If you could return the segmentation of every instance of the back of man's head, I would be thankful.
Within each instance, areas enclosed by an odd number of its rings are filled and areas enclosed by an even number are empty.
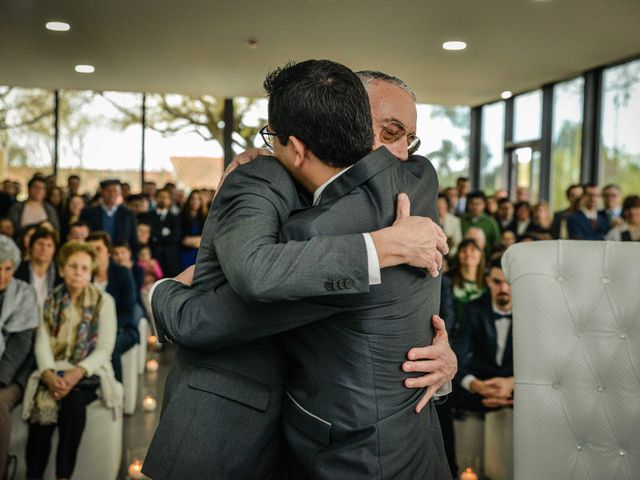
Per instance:
[[[365,87],[368,88],[374,82],[379,81],[398,86],[410,94],[415,102],[416,98],[415,94],[405,82],[397,77],[378,71],[366,70],[356,72],[356,74],[360,79]]]
[[[338,63],[326,60],[309,60],[301,63],[290,63],[269,73],[264,82],[264,88],[269,98],[268,112],[270,129],[277,134],[280,142],[285,146],[289,136],[294,136],[302,142],[323,162],[334,167],[348,167],[370,152],[373,141],[372,124],[368,97],[364,87],[358,77],[348,68]]]

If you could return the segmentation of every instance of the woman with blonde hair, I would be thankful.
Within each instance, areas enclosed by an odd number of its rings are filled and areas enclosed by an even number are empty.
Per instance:
[[[53,431],[58,427],[59,439],[56,461],[56,475],[59,480],[71,478],[76,462],[76,458],[86,421],[86,407],[98,398],[96,389],[101,388],[100,397],[107,408],[117,408],[117,388],[111,364],[111,357],[115,340],[117,320],[114,301],[110,295],[101,291],[90,282],[96,269],[96,253],[88,243],[70,242],[61,248],[58,258],[58,267],[64,283],[55,288],[45,302],[36,336],[35,353],[38,368],[32,375],[27,386],[24,399],[23,417],[30,420],[26,455],[28,478],[42,478],[48,462]]]

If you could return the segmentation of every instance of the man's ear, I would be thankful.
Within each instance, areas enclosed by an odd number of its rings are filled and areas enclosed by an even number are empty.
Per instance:
[[[288,140],[292,145],[294,149],[295,155],[294,164],[295,168],[301,168],[304,162],[307,158],[307,156],[310,151],[305,144],[301,140],[294,136],[289,136]]]

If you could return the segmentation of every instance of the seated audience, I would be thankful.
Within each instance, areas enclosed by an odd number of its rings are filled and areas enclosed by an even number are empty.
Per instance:
[[[122,382],[122,372],[121,355],[127,351],[139,342],[138,322],[140,317],[136,318],[136,289],[134,280],[130,270],[111,261],[111,241],[107,233],[98,231],[91,234],[87,240],[95,252],[97,268],[92,283],[101,291],[105,291],[111,295],[115,301],[117,322],[117,330],[115,344],[113,348],[112,363],[116,379]]]
[[[528,233],[538,240],[548,240],[552,239],[552,219],[548,202],[542,201],[533,206],[533,222],[528,229]]]
[[[149,247],[151,239],[151,226],[146,220],[142,219],[143,220],[138,220],[136,228],[136,236],[140,250],[143,247]]]
[[[121,242],[119,243],[114,243],[112,247],[112,259],[114,263],[130,270],[133,277],[136,289],[136,311],[134,315],[135,319],[140,319],[145,315],[141,296],[141,292],[144,282],[144,271],[138,264],[133,261],[132,255],[133,253],[131,249],[126,243]]]
[[[602,195],[604,207],[602,211],[605,214],[609,221],[609,227],[612,228],[620,224],[623,220],[621,216],[622,212],[622,194],[619,186],[615,184],[607,184],[602,191]]]
[[[156,209],[144,215],[144,219],[151,225],[151,236],[150,245],[153,256],[160,264],[164,273],[168,276],[172,277],[176,275],[180,272],[180,263],[179,244],[181,236],[180,217],[172,213],[172,198],[169,190],[162,189],[157,192],[156,199]]]
[[[486,199],[486,207],[485,212],[489,215],[495,218],[497,213],[498,207],[498,199],[494,196],[487,196]]]
[[[35,176],[28,182],[28,199],[23,202],[16,203],[9,209],[8,216],[14,223],[14,224],[20,231],[29,225],[36,224],[46,220],[52,225],[55,230],[59,230],[59,221],[57,213],[54,207],[45,202],[46,188],[46,180],[41,177]]]
[[[131,194],[131,186],[128,182],[123,182],[121,185],[121,192],[123,200],[126,202],[128,198]]]
[[[61,217],[61,222],[60,239],[67,239],[69,232],[71,226],[80,220],[81,211],[85,208],[85,201],[83,197],[77,194],[72,194],[69,198],[63,211]]]
[[[453,301],[455,320],[455,325],[454,332],[465,320],[462,314],[465,305],[471,301],[476,299],[483,295],[486,290],[484,282],[484,253],[483,249],[479,247],[475,241],[468,239],[464,239],[460,244],[457,255],[457,260],[455,266],[451,271],[447,273],[451,280],[453,292]]]
[[[598,186],[594,184],[589,184],[584,189],[584,194],[581,200],[580,209],[567,218],[567,225],[569,234],[569,238],[580,240],[603,240],[610,228],[609,224],[609,220],[603,211],[598,211],[598,202],[600,198],[600,190]]]
[[[510,230],[506,230],[502,233],[501,238],[501,245],[506,248],[505,249],[516,243],[517,240],[514,232]]]
[[[12,196],[4,191],[4,187],[2,192],[0,190],[0,217],[4,217],[7,216],[11,207],[15,202],[15,197]]]
[[[453,257],[456,254],[458,246],[462,240],[462,234],[460,218],[450,213],[451,207],[448,197],[444,194],[438,194],[438,205],[439,223],[447,237],[447,241],[449,248],[449,256]]]
[[[118,203],[121,199],[121,184],[119,180],[111,179],[100,182],[100,194],[101,204],[94,206],[85,208],[82,212],[80,218],[88,224],[92,232],[99,231],[106,231],[113,241],[126,242],[130,245],[135,252],[138,248],[136,233],[135,217],[133,212]]]
[[[485,253],[489,253],[495,244],[498,243],[500,236],[500,230],[494,218],[485,213],[486,204],[484,192],[479,191],[470,193],[467,197],[467,211],[461,221],[462,231],[464,235],[470,228],[475,227],[482,229],[485,235],[487,244],[485,249]]]
[[[477,227],[472,227],[464,234],[464,239],[474,240],[479,247],[484,251],[486,251],[487,247],[486,237],[483,230]]]
[[[0,235],[0,396],[0,476],[4,475],[7,463],[11,429],[11,412],[21,402],[27,379],[31,371],[29,357],[32,350],[33,332],[39,323],[39,311],[35,292],[33,288],[25,282],[14,278],[14,273],[21,260],[19,249],[9,237]]]
[[[180,271],[190,266],[195,264],[208,209],[205,203],[203,193],[199,190],[193,190],[188,197],[180,215],[181,219]]]
[[[157,186],[155,182],[151,181],[145,181],[142,186],[142,193],[149,201],[149,206],[148,210],[155,210],[156,206],[156,202],[155,202],[157,190]]]
[[[29,244],[29,251],[28,260],[23,262],[18,268],[15,273],[15,277],[33,286],[36,292],[37,300],[40,307],[44,305],[46,299],[55,288],[62,283],[62,279],[58,274],[54,260],[57,246],[58,238],[57,233],[46,228],[41,227],[36,229],[30,237]]]
[[[470,180],[466,177],[459,177],[456,181],[456,189],[455,187],[456,195],[455,195],[457,201],[453,203],[454,207],[454,214],[461,217],[468,211],[468,206],[467,204],[468,200],[467,196],[470,190]]]
[[[455,406],[462,411],[479,412],[513,405],[513,392],[514,388],[513,369],[511,294],[510,286],[506,279],[499,258],[492,261],[486,280],[490,291],[478,299],[467,304],[464,309],[465,321],[457,332],[453,344],[459,363],[455,382],[459,387],[455,394]]]
[[[12,220],[8,217],[0,218],[0,234],[8,237],[13,239],[15,236],[15,227]]]
[[[163,271],[158,261],[152,257],[151,249],[147,246],[141,248],[138,258],[137,265],[143,269],[144,273],[143,291],[148,292],[153,284],[158,280],[164,277]]]
[[[552,235],[554,239],[569,239],[569,234],[567,224],[567,218],[578,210],[583,193],[583,186],[575,184],[568,187],[565,193],[568,201],[569,205],[566,209],[559,211],[555,213],[551,229],[552,229]]]
[[[91,276],[96,264],[96,256],[90,245],[78,242],[70,242],[61,248],[58,263],[64,283],[56,288],[45,304],[36,336],[35,351],[37,370],[30,378],[25,393],[26,410],[30,417],[26,454],[28,479],[43,478],[50,452],[52,435],[57,425],[59,436],[56,459],[56,478],[67,479],[72,477],[79,447],[86,421],[86,407],[98,398],[97,389],[101,389],[100,398],[107,407],[116,408],[115,381],[110,364],[110,359],[115,337],[115,305],[111,296],[101,291],[91,284]]]
[[[532,213],[531,208],[528,202],[524,201],[515,204],[514,209],[514,217],[507,229],[513,232],[518,240],[528,231],[530,226],[532,223]]]
[[[624,219],[621,223],[610,230],[606,237],[606,240],[619,241],[640,241],[640,197],[637,195],[631,195],[625,199],[622,208]]]
[[[59,220],[60,220],[64,209],[63,209],[65,201],[63,189],[55,185],[50,188],[48,188],[45,199],[45,201],[55,209],[57,215]]]
[[[66,240],[67,241],[86,241],[90,233],[89,225],[85,221],[79,220],[71,224],[70,224]]]
[[[501,232],[503,232],[508,229],[513,220],[513,216],[514,210],[513,205],[508,198],[501,198],[498,202],[498,208],[495,217]]]

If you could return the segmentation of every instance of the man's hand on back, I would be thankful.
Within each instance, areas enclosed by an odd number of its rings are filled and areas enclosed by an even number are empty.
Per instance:
[[[378,256],[380,268],[384,268],[404,264],[408,264],[416,267],[425,268],[433,277],[437,277],[442,266],[443,258],[449,251],[446,236],[440,227],[428,217],[410,216],[410,203],[407,195],[402,193],[398,195],[397,206],[397,215],[396,220],[392,226],[371,233],[371,237],[374,243]]]
[[[254,149],[249,149],[235,156],[231,163],[227,166],[216,189],[216,193],[219,191],[226,177],[234,170],[239,166],[250,162],[254,160],[259,156],[272,156],[273,152],[270,150],[262,148],[252,148]]]
[[[433,315],[432,320],[435,334],[431,346],[411,349],[407,355],[409,361],[404,362],[402,367],[405,372],[417,372],[426,373],[423,377],[405,379],[405,386],[409,388],[423,388],[428,387],[427,391],[416,406],[416,414],[420,412],[436,392],[444,385],[452,380],[457,371],[457,357],[450,347],[444,321],[437,315]]]

